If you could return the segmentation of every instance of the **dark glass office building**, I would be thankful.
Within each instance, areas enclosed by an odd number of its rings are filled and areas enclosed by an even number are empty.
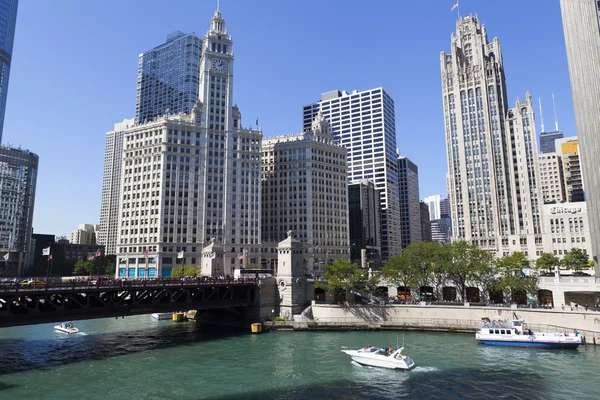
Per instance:
[[[562,131],[552,131],[548,132],[540,132],[540,153],[546,154],[556,152],[555,145],[555,139],[561,139],[565,136]]]
[[[362,251],[365,250],[367,266],[376,269],[381,266],[381,225],[380,220],[381,216],[380,209],[380,195],[373,182],[366,180],[348,186],[349,212],[349,222],[351,253],[351,261],[360,264],[362,260]]]

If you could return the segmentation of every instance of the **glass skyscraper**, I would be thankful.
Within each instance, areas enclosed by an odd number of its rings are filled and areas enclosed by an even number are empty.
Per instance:
[[[4,264],[4,275],[18,276],[22,274],[23,268],[27,263],[31,242],[31,237],[38,164],[39,159],[37,155],[26,150],[18,149],[0,145],[0,263]]]
[[[139,122],[150,121],[157,116],[168,114],[189,113],[199,98],[200,61],[202,49],[202,38],[195,34],[185,34],[179,30],[167,35],[167,42],[139,55],[139,60],[135,120]]]
[[[6,104],[10,69],[17,13],[18,4],[18,0],[0,0],[0,142],[1,144],[4,120],[4,116]]]

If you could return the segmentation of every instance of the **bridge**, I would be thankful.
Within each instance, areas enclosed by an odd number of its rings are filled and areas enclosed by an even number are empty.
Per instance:
[[[175,279],[132,281],[99,281],[93,284],[86,281],[40,283],[37,287],[20,287],[16,285],[0,285],[0,327],[5,327],[63,321],[113,317],[160,312],[219,309],[249,306],[255,305],[259,280],[254,278],[230,279],[207,278]]]

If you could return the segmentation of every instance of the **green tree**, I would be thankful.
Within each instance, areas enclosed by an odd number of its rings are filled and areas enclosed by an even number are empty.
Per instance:
[[[411,244],[404,249],[401,256],[406,257],[407,261],[411,268],[417,272],[415,277],[417,286],[422,287],[429,286],[434,280],[436,270],[435,266],[440,257],[440,253],[441,245],[438,243],[421,241],[416,243]]]
[[[100,261],[100,273],[104,275],[114,275],[116,266],[116,255],[103,255]]]
[[[201,267],[194,265],[177,265],[172,268],[170,276],[175,278],[186,277],[195,277],[201,274]]]
[[[186,265],[184,268],[184,274],[185,276],[196,277],[201,274],[200,273],[201,271],[200,266],[192,265]]]
[[[84,276],[91,275],[95,273],[97,269],[96,264],[94,261],[85,259],[80,259],[76,261],[73,271],[73,274],[76,275]]]
[[[560,259],[551,253],[545,252],[540,255],[540,256],[535,263],[535,268],[540,271],[547,274],[552,274],[556,266],[560,265]]]
[[[562,261],[562,265],[569,269],[573,270],[578,273],[583,269],[588,268],[589,264],[589,258],[585,252],[581,249],[577,248],[573,248],[563,257]]]
[[[392,283],[396,286],[403,286],[407,288],[412,288],[418,284],[418,275],[419,273],[418,266],[410,263],[408,258],[403,252],[403,255],[395,256],[390,257],[384,264],[381,272],[383,277],[388,281]]]
[[[504,291],[508,289],[513,297],[516,292],[522,291],[529,294],[536,293],[537,277],[532,275],[527,275],[524,270],[528,269],[530,266],[530,261],[524,253],[520,252],[516,252],[510,255],[502,257],[496,260],[497,272],[499,276],[499,279],[494,289]]]
[[[358,264],[342,259],[338,259],[332,263],[325,266],[322,281],[315,282],[315,287],[323,289],[329,293],[340,295],[359,288],[361,286],[363,286],[368,279],[368,272],[362,270]]]
[[[464,241],[458,241],[446,246],[445,246],[441,260],[444,269],[447,273],[449,278],[454,282],[463,301],[466,301],[466,289],[468,284],[480,284],[488,280],[494,273],[492,265],[493,261],[493,256],[488,252],[471,243]]]

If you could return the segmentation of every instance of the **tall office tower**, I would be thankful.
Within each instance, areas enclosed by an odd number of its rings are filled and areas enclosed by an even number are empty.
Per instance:
[[[423,201],[428,207],[429,208],[430,220],[436,220],[440,218],[441,212],[441,196],[439,195],[433,195],[425,198]]]
[[[0,0],[0,144],[2,140],[2,136],[9,80],[9,76],[11,63],[16,21],[17,16],[18,0]]]
[[[529,255],[538,255],[542,253],[541,211],[543,200],[541,189],[539,185],[539,172],[537,142],[533,106],[531,95],[527,93],[526,100],[522,102],[517,99],[515,107],[508,110],[505,131],[506,135],[505,143],[510,163],[507,164],[509,175],[509,188],[513,191],[509,197],[512,208],[508,214],[514,218],[514,229],[509,230],[509,238],[504,235],[502,249],[504,253],[508,252],[521,251]],[[518,238],[521,243],[518,248],[508,243],[515,242]]]
[[[397,162],[398,168],[398,184],[400,219],[401,245],[404,250],[408,245],[422,240],[420,203],[418,173],[418,167],[410,160],[403,156],[398,156]]]
[[[103,177],[102,188],[102,195],[100,215],[100,222],[96,239],[98,243],[105,246],[106,255],[112,255],[116,254],[116,247],[119,228],[119,210],[123,141],[123,135],[125,130],[134,126],[136,120],[132,119],[126,119],[122,122],[114,125],[114,130],[106,133]]]
[[[540,153],[543,154],[553,153],[556,151],[555,146],[555,140],[560,139],[564,137],[563,131],[551,131],[549,132],[540,132]]]
[[[458,20],[456,34],[451,35],[451,54],[442,53],[440,57],[447,151],[449,172],[448,185],[450,196],[453,239],[468,241],[501,255],[517,251],[524,251],[533,256],[541,245],[539,210],[538,200],[542,198],[536,183],[538,171],[537,162],[537,145],[531,100],[529,94],[525,103],[517,102],[517,107],[509,110],[506,98],[506,88],[501,48],[498,38],[488,41],[486,27],[480,24],[477,17],[469,16]]]
[[[355,183],[367,179],[373,181],[381,197],[382,259],[386,259],[392,255],[397,255],[401,253],[399,208],[398,201],[398,178],[396,154],[396,138],[394,101],[381,87],[361,92],[334,91],[322,94],[320,102],[303,107],[303,128],[308,130],[319,111],[330,123],[335,143],[346,147],[348,151],[348,183]]]
[[[450,197],[449,199],[449,196],[440,201],[440,217],[444,217],[445,216],[449,218],[451,214]]]
[[[200,60],[201,56],[202,38],[195,34],[187,34],[177,31],[167,35],[167,42],[139,55],[139,60],[135,120],[140,123],[151,120],[155,117],[165,114],[176,114],[182,112],[189,113],[199,97]]]
[[[540,174],[540,180],[539,184],[542,192],[543,204],[562,203],[566,201],[564,179],[563,175],[562,158],[560,154],[554,152],[552,153],[543,153],[539,154],[538,159]]]
[[[597,156],[600,152],[600,85],[600,48],[599,5],[596,0],[560,0],[566,48],[567,54],[578,137],[581,143],[581,155],[582,169],[585,185],[589,219],[592,238],[593,257],[596,262],[596,272],[600,274],[600,264],[597,259],[600,252],[600,176],[597,165]]]
[[[241,113],[233,103],[233,56],[232,41],[225,28],[221,12],[217,10],[211,20],[210,29],[204,37],[200,70],[200,97],[189,114],[165,115],[125,130],[123,136],[123,155],[117,251],[118,266],[117,274],[121,276],[170,276],[172,268],[177,264],[201,264],[202,250],[212,239],[223,247],[222,272],[231,275],[237,263],[257,263],[260,246],[260,152],[262,136],[260,131],[242,128]]]
[[[70,235],[69,243],[74,244],[89,245],[93,245],[97,244],[96,233],[98,226],[91,224],[79,224],[78,229],[72,231]]]
[[[563,169],[563,176],[564,190],[567,202],[580,202],[586,200],[580,160],[580,149],[578,137],[566,137],[568,138],[558,139],[555,144],[557,151],[561,158],[561,162]]]
[[[0,146],[0,252],[2,256],[0,260],[4,265],[4,275],[20,276],[28,263],[27,259],[29,255],[32,237],[32,224],[39,157],[31,152],[6,146]]]
[[[432,225],[431,218],[429,212],[429,207],[425,202],[420,202],[420,214],[421,236],[421,240],[431,242],[432,240]]]
[[[373,182],[368,180],[363,180],[360,182],[348,185],[349,213],[350,249],[350,258],[352,263],[361,263],[363,258],[363,249],[365,252],[366,260],[369,266],[378,268],[381,264],[381,241],[380,218],[380,197]]]
[[[286,232],[292,229],[294,237],[303,242],[312,244],[316,263],[323,262],[327,263],[341,258],[348,259],[349,236],[348,221],[348,201],[346,148],[334,144],[329,125],[322,115],[318,114],[309,130],[297,135],[279,136],[263,140],[262,152],[263,171],[262,176],[262,240],[264,248],[274,247],[288,236]]]

